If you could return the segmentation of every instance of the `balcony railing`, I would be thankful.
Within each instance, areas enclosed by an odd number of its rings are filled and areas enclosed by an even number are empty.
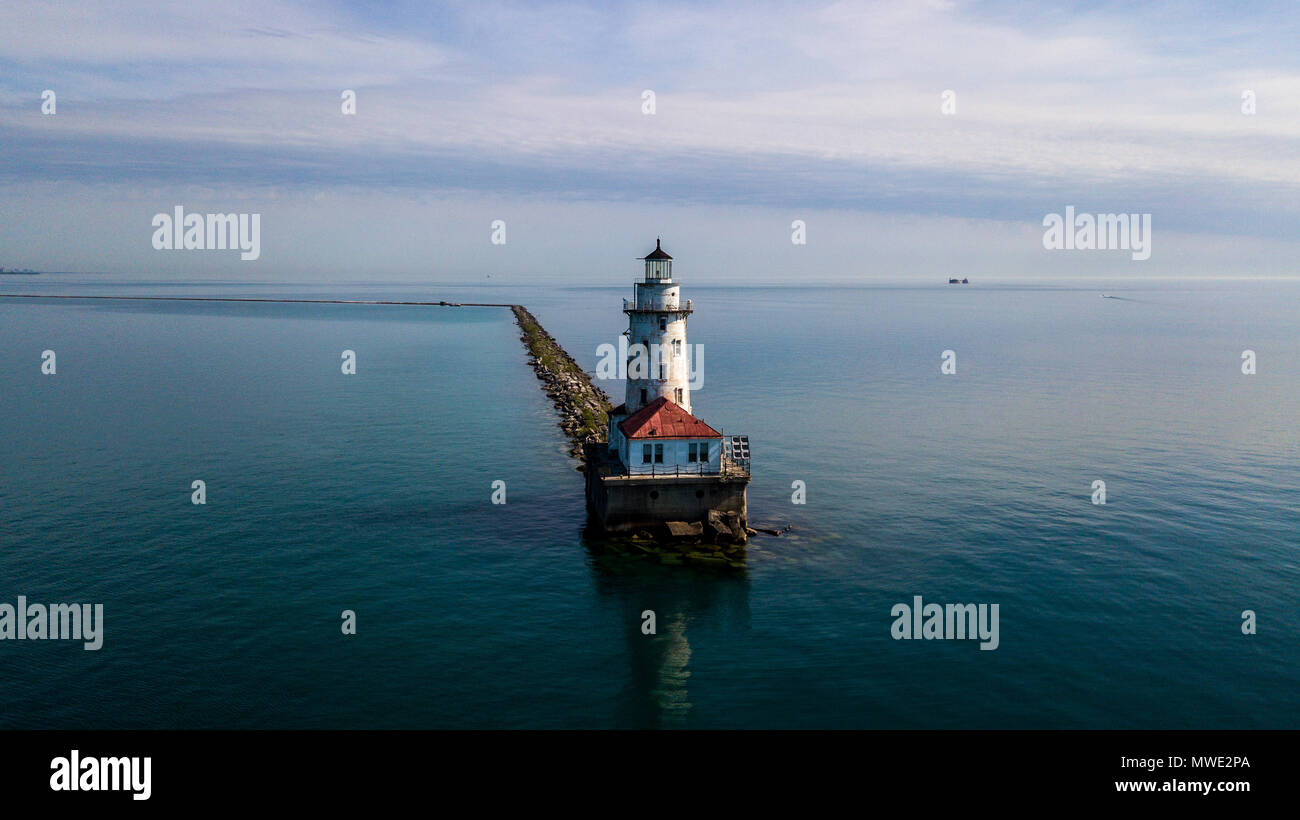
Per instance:
[[[739,465],[724,458],[720,468],[704,463],[693,465],[633,464],[630,468],[616,462],[601,465],[601,475],[625,478],[673,477],[678,478],[704,477],[713,478],[736,478],[749,475],[749,467]]]
[[[651,305],[639,305],[635,300],[624,298],[624,312],[644,312],[648,313],[659,312],[672,312],[689,313],[693,312],[692,301],[688,299],[684,303],[678,302],[656,307]]]
[[[602,454],[602,462],[599,467],[599,474],[606,477],[631,478],[660,477],[704,477],[741,478],[750,476],[750,461],[748,436],[724,436],[722,453],[717,465],[710,461],[690,463],[685,465],[637,462],[631,465],[624,465],[615,457],[607,452]]]

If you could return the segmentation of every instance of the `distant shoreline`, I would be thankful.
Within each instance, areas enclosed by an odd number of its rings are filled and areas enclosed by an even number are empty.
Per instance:
[[[476,303],[441,301],[359,300],[325,299],[260,298],[252,297],[203,297],[147,296],[22,294],[8,294],[0,293],[0,298],[61,299],[73,299],[171,301],[231,302],[319,304],[407,305],[420,306],[475,307],[479,306],[512,308],[516,306],[509,303]]]

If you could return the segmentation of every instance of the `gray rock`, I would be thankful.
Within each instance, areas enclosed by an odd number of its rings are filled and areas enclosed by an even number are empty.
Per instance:
[[[703,522],[692,522],[670,521],[665,523],[671,535],[679,537],[701,536],[703,532]]]

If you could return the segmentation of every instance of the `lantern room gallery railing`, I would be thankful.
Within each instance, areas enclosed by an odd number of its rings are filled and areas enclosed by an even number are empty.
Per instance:
[[[656,306],[652,304],[639,305],[635,300],[624,298],[623,307],[624,312],[640,312],[644,313],[665,312],[693,313],[692,300],[687,299],[684,303],[679,302]]]

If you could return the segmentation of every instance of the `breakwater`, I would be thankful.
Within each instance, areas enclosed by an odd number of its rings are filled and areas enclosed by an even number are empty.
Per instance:
[[[604,440],[609,413],[612,408],[608,395],[594,385],[588,375],[541,325],[529,311],[520,305],[512,305],[511,309],[521,330],[521,338],[530,356],[530,362],[559,415],[559,425],[570,441],[570,454],[582,460],[585,442]],[[579,465],[578,470],[585,470],[585,462]]]

